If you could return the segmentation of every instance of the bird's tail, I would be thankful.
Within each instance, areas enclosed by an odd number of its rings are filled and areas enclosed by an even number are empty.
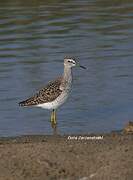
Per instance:
[[[34,97],[32,97],[28,99],[21,102],[19,102],[19,106],[29,106],[36,105],[36,101],[34,101]]]
[[[27,106],[26,103],[27,105],[26,101],[21,101],[20,103],[19,101],[19,106]]]

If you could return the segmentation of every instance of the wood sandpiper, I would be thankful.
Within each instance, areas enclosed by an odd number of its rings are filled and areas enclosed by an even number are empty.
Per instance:
[[[51,124],[52,128],[55,128],[57,123],[56,118],[56,109],[63,104],[66,100],[69,94],[71,88],[72,82],[72,67],[76,66],[85,69],[87,69],[83,66],[82,66],[72,58],[65,58],[64,61],[64,72],[62,76],[58,78],[53,81],[49,82],[46,86],[34,95],[33,97],[29,98],[26,100],[19,103],[20,106],[31,106],[40,107],[46,109],[52,110],[51,117]]]

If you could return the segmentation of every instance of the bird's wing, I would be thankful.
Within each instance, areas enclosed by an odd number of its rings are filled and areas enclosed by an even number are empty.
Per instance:
[[[27,99],[28,100],[23,101],[18,104],[21,106],[29,106],[41,104],[46,103],[53,101],[61,94],[62,90],[60,88],[62,78],[61,77],[59,78],[54,81],[48,83],[48,85],[43,88],[37,93],[32,97]]]

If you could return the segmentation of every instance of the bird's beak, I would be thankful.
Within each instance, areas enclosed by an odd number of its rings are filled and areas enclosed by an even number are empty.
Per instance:
[[[78,63],[77,66],[82,68],[83,69],[87,69],[87,68],[83,66]]]
[[[83,68],[81,69],[85,69],[87,68],[81,65],[79,67]]]

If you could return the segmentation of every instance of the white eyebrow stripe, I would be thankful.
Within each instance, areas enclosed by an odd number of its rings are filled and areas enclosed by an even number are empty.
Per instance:
[[[68,59],[68,62],[75,64],[75,61],[72,59]]]

